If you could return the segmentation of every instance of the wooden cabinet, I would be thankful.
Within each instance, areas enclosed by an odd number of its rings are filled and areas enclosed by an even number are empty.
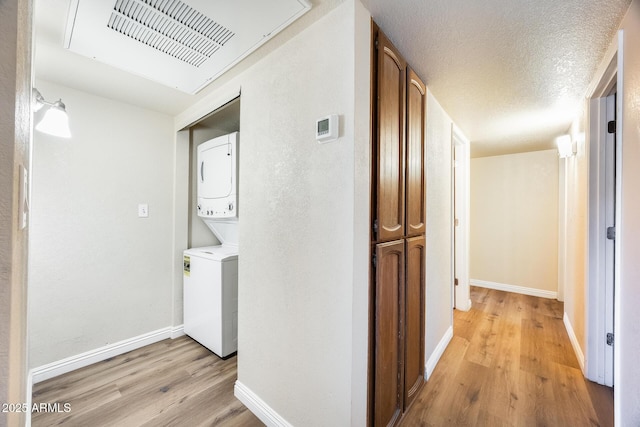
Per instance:
[[[404,410],[406,410],[417,394],[424,381],[424,368],[425,364],[424,355],[425,323],[424,324],[425,302],[425,236],[419,236],[406,239],[406,270],[405,303],[404,371]]]
[[[425,174],[424,170],[425,152],[425,104],[426,88],[389,40],[374,24],[373,33],[372,90],[373,94],[372,123],[372,217],[371,250],[373,255],[370,324],[369,424],[375,426],[396,426],[423,384],[424,368],[425,244]]]
[[[391,43],[380,31],[378,37],[377,80],[377,137],[375,143],[377,179],[376,181],[377,199],[383,202],[376,205],[377,213],[377,238],[378,242],[402,238],[404,234],[405,214],[405,121],[406,63],[397,52]]]
[[[424,235],[426,228],[425,220],[426,216],[425,191],[426,186],[424,165],[425,157],[425,109],[426,87],[412,69],[407,68],[407,80],[406,147],[406,236]]]
[[[402,377],[403,371],[403,342],[397,338],[402,334],[404,313],[403,308],[405,281],[405,244],[404,239],[376,245],[376,277],[375,298],[377,302],[375,317],[375,333],[376,349],[374,357],[374,362],[376,367],[374,400],[375,414],[374,425],[380,426],[394,425],[400,418],[404,410]]]

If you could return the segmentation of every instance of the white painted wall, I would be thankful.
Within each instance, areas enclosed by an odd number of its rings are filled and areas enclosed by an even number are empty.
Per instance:
[[[615,306],[615,320],[614,405],[616,426],[640,426],[640,366],[637,362],[637,356],[640,352],[640,289],[637,285],[640,281],[640,197],[637,191],[637,185],[640,180],[640,103],[637,98],[640,91],[640,1],[634,0],[620,26],[622,43],[618,45],[618,94],[622,93],[621,109],[618,113],[618,129],[622,129],[622,151],[617,154],[621,160],[621,206],[616,227],[620,251],[615,255],[619,261],[619,281],[616,285]],[[586,147],[576,155],[565,162],[565,175],[567,190],[567,215],[570,220],[567,224],[565,314],[577,337],[579,351],[585,353],[588,340],[601,338],[589,336],[586,326],[588,308],[586,281],[588,256],[587,248],[588,220],[584,217],[588,211],[589,177],[588,160],[590,137],[587,137]],[[585,132],[585,121],[582,116],[573,123],[571,131],[575,136]],[[597,83],[602,76],[597,76],[592,86]],[[611,44],[619,43],[617,35]],[[589,105],[585,103],[585,111],[589,113]]]
[[[267,405],[273,413],[295,426],[364,425],[366,413],[366,384],[368,303],[369,133],[370,17],[359,1],[348,0],[220,90],[232,92],[241,86],[241,140],[239,201],[243,206],[239,228],[239,319],[238,382]],[[333,113],[340,115],[340,137],[337,141],[321,145],[315,141],[315,119]],[[205,100],[176,119],[178,129],[194,121],[212,101]],[[225,97],[215,92],[212,97]]]
[[[346,2],[257,65],[242,83],[241,127],[243,151],[240,169],[240,195],[244,208],[240,226],[239,361],[238,380],[257,394],[294,426],[348,425],[351,421],[352,334],[354,285],[363,285],[353,282],[355,149],[354,144],[354,23],[353,6]],[[331,113],[340,114],[342,121],[341,139],[321,146],[314,140],[315,119]]]
[[[369,284],[370,249],[369,245],[370,227],[371,155],[370,126],[371,108],[370,104],[371,42],[371,15],[359,1],[353,1],[355,26],[353,30],[354,48],[354,100],[354,211],[352,290],[351,407],[351,426],[355,427],[365,425],[367,417],[367,395],[368,367],[366,362],[368,358],[369,295]]]
[[[586,312],[588,306],[587,302],[588,234],[588,198],[589,186],[588,182],[589,166],[588,150],[582,144],[576,155],[558,161],[560,171],[563,175],[562,183],[563,187],[559,199],[567,208],[561,217],[566,217],[566,222],[559,225],[559,241],[564,251],[559,253],[559,263],[562,267],[563,273],[560,284],[564,289],[564,302],[565,320],[568,324],[570,337],[575,336],[577,344],[581,351],[576,353],[581,364],[585,352],[587,339]],[[575,140],[585,133],[585,123],[584,118],[585,110],[581,109],[581,113],[571,126],[570,133]]]
[[[425,356],[428,361],[453,325],[452,304],[452,287],[453,283],[452,260],[452,130],[453,122],[428,88],[427,93],[426,141],[427,219],[426,237],[427,241],[426,262],[426,325]]]
[[[471,159],[471,256],[470,271],[471,279],[543,291],[549,296],[556,297],[558,284],[558,156],[556,149]]]
[[[27,297],[26,293],[27,273],[27,252],[29,228],[23,229],[18,228],[19,169],[20,164],[30,171],[31,89],[31,27],[32,7],[29,1],[10,0],[0,2],[0,26],[2,33],[0,40],[0,113],[0,397],[0,403],[20,403],[29,402],[27,382]],[[0,416],[0,426],[24,426],[25,418],[24,413],[1,411]]]
[[[173,121],[169,116],[39,80],[36,85],[46,99],[63,99],[69,115],[72,139],[66,140],[35,132],[33,155],[33,183],[29,267],[29,307],[31,367],[39,366],[172,325],[172,200],[174,141]],[[137,218],[138,203],[149,204],[149,218]]]
[[[558,186],[558,295],[557,299],[560,301],[565,301],[564,293],[565,294],[567,279],[567,268],[566,264],[567,254],[567,232],[569,221],[567,214],[568,189],[567,185],[568,181],[566,175],[565,159],[559,159],[558,164],[558,175],[559,179]]]
[[[622,85],[623,97],[621,117],[622,123],[622,173],[620,222],[617,226],[617,231],[620,241],[620,282],[617,287],[616,302],[616,375],[615,379],[616,421],[621,426],[640,426],[640,365],[637,361],[640,349],[640,282],[640,195],[637,190],[640,179],[640,1],[634,0],[621,25],[623,32],[623,46]]]

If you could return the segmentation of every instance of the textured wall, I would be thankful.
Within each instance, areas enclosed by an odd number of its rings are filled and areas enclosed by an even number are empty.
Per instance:
[[[615,415],[621,426],[640,426],[640,365],[637,360],[640,350],[640,263],[640,197],[638,193],[638,183],[640,183],[640,1],[634,0],[621,26],[624,30],[623,71],[623,108],[622,117],[623,123],[621,224],[618,224],[621,242],[620,281],[616,297],[618,310],[616,314],[616,353],[619,357],[618,371],[622,374],[615,378],[615,396],[619,404],[619,411]]]
[[[348,1],[340,6],[214,94],[175,118],[178,129],[196,120],[241,87],[241,140],[239,201],[242,207],[239,226],[239,320],[238,381],[261,399],[289,423],[302,426],[361,425],[365,424],[368,302],[369,182],[369,55],[370,16],[358,1]],[[315,139],[315,119],[332,113],[340,116],[340,139],[320,145]]]
[[[31,368],[169,326],[172,321],[171,243],[173,222],[172,211],[172,185],[174,137],[172,117],[42,81],[36,85],[46,99],[64,99],[70,118],[72,139],[64,140],[38,132],[34,133],[32,211],[29,277],[29,305]],[[149,218],[137,218],[137,203],[149,204]]]
[[[239,294],[239,361],[238,380],[258,395],[291,424],[302,426],[349,425],[351,417],[352,336],[354,257],[354,95],[353,6],[345,3],[263,60],[242,79],[241,117],[242,149],[240,168],[240,196],[243,209],[240,223]],[[322,145],[314,140],[315,119],[332,113],[341,115],[341,139]]]
[[[371,15],[359,1],[354,1],[355,13],[354,37],[355,41],[354,70],[355,83],[354,138],[354,202],[353,279],[352,349],[351,398],[351,426],[355,427],[365,425],[367,405],[367,379],[368,367],[366,362],[368,353],[369,293],[369,267],[371,261],[369,257],[370,209],[370,174],[371,170],[370,139],[370,83],[371,60],[370,56],[371,46]]]
[[[563,243],[566,255],[560,254],[559,263],[563,264],[564,274],[564,308],[583,353],[586,355],[586,336],[587,332],[586,321],[586,292],[587,280],[586,276],[588,259],[587,247],[588,241],[588,194],[589,190],[588,179],[588,158],[585,150],[579,150],[576,155],[560,161],[562,165],[562,171],[564,175],[565,199],[559,198],[566,203],[566,225],[559,235],[561,239],[565,238]],[[572,125],[571,133],[574,138],[585,133],[584,113]]]
[[[28,228],[20,230],[18,226],[19,166],[23,165],[29,171],[30,132],[31,122],[31,31],[32,7],[30,1],[11,0],[0,2],[0,26],[2,33],[0,40],[0,109],[0,403],[26,403],[27,377],[27,322],[26,318],[27,298],[26,292],[27,274],[27,248]],[[24,424],[24,414],[1,412],[0,425],[17,426]]]
[[[526,153],[471,159],[471,250],[470,277],[474,279],[524,287],[553,292],[557,291],[558,279],[558,158],[556,149]]]
[[[425,356],[428,360],[447,331],[452,325],[452,288],[453,284],[452,269],[452,144],[452,121],[428,88],[427,94],[426,141],[427,218],[426,301],[426,331]]]

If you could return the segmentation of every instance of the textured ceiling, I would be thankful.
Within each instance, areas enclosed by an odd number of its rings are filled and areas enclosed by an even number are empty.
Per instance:
[[[377,22],[427,84],[440,103],[471,141],[473,157],[553,148],[553,138],[567,131],[578,109],[587,87],[631,0],[377,0],[363,0]],[[254,63],[332,9],[344,0],[312,0],[312,10],[198,94],[188,95],[80,56],[62,48],[69,0],[36,0],[36,77],[166,113],[176,115]]]
[[[368,0],[367,4],[375,20],[425,82],[443,107],[471,141],[472,157],[554,148],[553,139],[568,130],[589,84],[631,0],[488,0],[484,1],[462,0]]]

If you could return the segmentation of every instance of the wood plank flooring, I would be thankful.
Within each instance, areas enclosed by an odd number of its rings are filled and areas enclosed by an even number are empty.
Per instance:
[[[567,426],[613,426],[613,390],[584,380],[562,322],[563,305],[558,301],[472,287],[473,308],[468,312],[454,311],[454,336],[433,374],[421,391],[402,422],[402,427],[425,426]],[[223,361],[187,336],[172,340],[166,340],[35,385],[32,401],[38,403],[71,403],[71,413],[33,413],[32,423],[34,427],[59,425],[72,426],[263,426],[261,422],[233,396],[233,385],[236,378],[236,356]]]
[[[33,427],[62,425],[69,426],[191,426],[250,427],[263,425],[233,394],[233,388],[236,377],[236,355],[224,361],[190,338],[185,336],[172,340],[165,340],[34,385],[33,403],[71,403],[70,412],[37,412],[32,415]]]
[[[473,307],[469,312],[454,311],[454,336],[436,368],[402,421],[402,427],[425,426],[564,426],[568,427],[597,426],[613,426],[613,389],[592,383],[583,377],[563,323],[563,304],[559,301],[481,288],[471,287]]]

